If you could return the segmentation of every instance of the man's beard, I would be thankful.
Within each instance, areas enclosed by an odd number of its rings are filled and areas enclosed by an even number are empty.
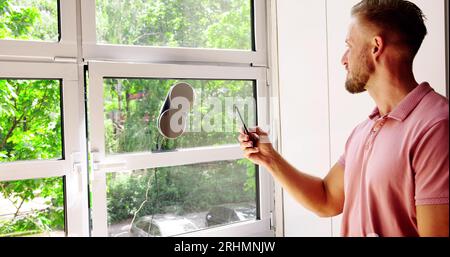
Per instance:
[[[367,54],[369,49],[367,48],[362,51],[360,56],[361,64],[359,65],[357,70],[348,75],[345,84],[346,90],[352,94],[356,94],[361,93],[366,91],[366,86],[369,79],[374,70],[374,66],[371,62]]]

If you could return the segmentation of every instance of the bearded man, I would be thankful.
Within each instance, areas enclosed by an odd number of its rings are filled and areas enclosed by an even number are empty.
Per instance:
[[[257,127],[249,136],[241,132],[239,139],[245,157],[257,164],[265,167],[297,201],[321,217],[331,217],[342,213],[342,236],[449,236],[448,180],[449,176],[448,142],[449,132],[448,99],[435,92],[427,82],[417,83],[413,73],[413,61],[427,32],[422,11],[412,2],[401,0],[363,0],[352,8],[352,19],[346,41],[348,47],[342,59],[342,63],[347,71],[346,89],[353,94],[367,91],[376,103],[376,107],[369,117],[355,128],[348,139],[343,154],[324,179],[311,176],[296,169],[274,150],[271,143],[264,139],[268,134]]]

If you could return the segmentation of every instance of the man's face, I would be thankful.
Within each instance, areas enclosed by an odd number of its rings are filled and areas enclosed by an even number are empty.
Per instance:
[[[361,93],[366,91],[366,86],[372,73],[374,72],[374,64],[370,55],[370,45],[367,39],[369,34],[360,25],[358,19],[353,19],[349,31],[346,41],[347,46],[347,50],[342,58],[342,63],[345,67],[347,71],[347,76],[345,86],[348,91],[353,94]]]

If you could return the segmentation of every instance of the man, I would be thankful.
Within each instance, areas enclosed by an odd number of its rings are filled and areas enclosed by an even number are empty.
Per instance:
[[[448,204],[449,147],[448,142],[449,131],[448,100],[435,92],[428,83],[417,84],[412,71],[413,60],[420,47],[427,32],[422,11],[411,2],[400,0],[363,0],[352,8],[352,20],[346,42],[348,47],[341,61],[348,73],[345,87],[351,93],[368,92],[375,102],[377,107],[369,117],[355,128],[347,141],[344,153],[324,179],[313,177],[297,170],[279,155],[268,141],[263,140],[268,134],[258,128],[249,136],[241,132],[239,138],[245,157],[257,164],[265,166],[290,194],[304,206],[322,217],[331,217],[342,213],[342,236],[448,236],[449,209]],[[255,139],[256,145],[250,140]]]

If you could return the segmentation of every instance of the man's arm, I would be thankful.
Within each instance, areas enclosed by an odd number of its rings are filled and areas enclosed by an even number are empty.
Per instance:
[[[278,153],[273,164],[268,164],[267,168],[276,179],[282,184],[284,189],[288,191],[292,196],[306,208],[312,211],[321,217],[330,217],[338,215],[342,213],[344,201],[344,193],[343,182],[344,170],[340,164],[336,164],[332,167],[327,176],[323,179],[309,175],[298,170],[291,165],[283,158]]]
[[[342,213],[344,201],[344,168],[339,164],[335,164],[326,177],[322,179],[309,175],[298,170],[290,164],[278,153],[274,150],[269,140],[263,140],[268,137],[267,133],[256,127],[256,133],[252,134],[258,138],[256,147],[253,147],[252,143],[248,136],[242,133],[239,137],[241,144],[241,148],[244,152],[245,157],[255,163],[266,167],[277,181],[299,202],[306,208],[312,211],[322,217],[330,217]]]
[[[422,237],[449,237],[449,205],[448,204],[444,205],[421,205],[416,207],[417,219],[419,234]]]
[[[413,154],[414,158],[412,163],[415,174],[415,192],[417,223],[420,236],[449,236],[449,215],[448,198],[449,186],[448,182],[449,176],[449,125],[448,118],[437,123],[425,132],[421,139],[418,143]]]

